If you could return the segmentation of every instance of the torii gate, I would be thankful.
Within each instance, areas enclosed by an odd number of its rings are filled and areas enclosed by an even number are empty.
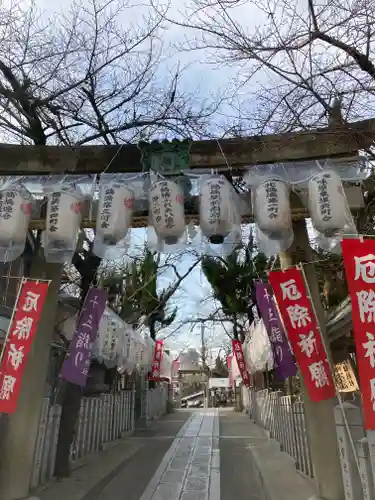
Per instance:
[[[298,162],[329,158],[355,158],[359,150],[370,149],[375,139],[375,119],[371,119],[327,128],[276,135],[253,136],[245,138],[196,141],[192,142],[189,154],[189,168],[194,171],[209,169],[224,171],[231,167],[233,175],[251,166],[269,163]],[[45,315],[39,326],[34,347],[26,369],[16,414],[9,418],[6,435],[2,444],[2,466],[0,472],[0,499],[11,500],[28,496],[29,482],[33,463],[34,449],[46,376],[49,346],[52,335],[54,306],[59,286],[61,268],[57,265],[58,269],[47,300],[50,309]],[[0,175],[98,174],[108,165],[107,172],[141,172],[143,168],[140,148],[136,145],[90,146],[31,146],[0,144]],[[333,418],[333,401],[307,405],[308,421],[315,423],[309,430],[310,438],[314,439],[313,458],[320,495],[327,500],[340,500],[341,471],[336,450],[337,446]],[[43,220],[33,220],[31,227],[43,228]],[[137,225],[145,225],[147,218],[143,217]],[[291,265],[291,260],[284,258],[284,265]],[[300,211],[300,218],[307,214]]]

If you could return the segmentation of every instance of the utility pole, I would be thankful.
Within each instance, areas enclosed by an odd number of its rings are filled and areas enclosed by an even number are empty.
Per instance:
[[[208,381],[209,373],[208,375],[207,356],[207,352],[205,338],[205,326],[203,322],[201,324],[201,351],[202,369],[203,373],[204,393],[204,407],[208,407]]]
[[[204,334],[205,332],[205,326],[203,322],[201,324],[201,353],[202,367],[205,369],[207,365],[206,352],[205,338]]]
[[[316,403],[312,402],[301,377],[301,389],[303,397],[306,419],[308,439],[309,439],[318,495],[314,500],[340,500],[344,499],[344,493],[334,415],[334,410],[336,403],[335,398]],[[325,340],[325,344],[329,345],[326,330],[326,320],[324,311],[321,303],[318,284],[316,276],[315,266],[312,262],[313,256],[309,241],[305,219],[293,223],[294,235],[294,244],[291,250],[279,253],[281,268],[286,269],[298,263],[304,263],[304,269],[310,292],[311,300],[317,315],[321,333]]]

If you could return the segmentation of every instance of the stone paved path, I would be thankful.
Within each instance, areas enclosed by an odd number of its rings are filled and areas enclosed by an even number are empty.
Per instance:
[[[252,452],[253,447],[261,446],[266,440],[265,434],[263,430],[255,426],[246,415],[233,412],[230,408],[228,411],[220,410],[220,451],[221,473],[221,495],[220,500],[265,500],[265,495],[256,468]]]
[[[159,467],[144,492],[140,500],[220,500],[220,459],[219,436],[219,417],[218,410],[203,410],[192,415],[180,430],[168,451],[162,460]]]
[[[251,450],[268,440],[264,431],[252,424],[246,415],[236,413],[229,409],[198,409],[191,411],[181,410],[152,423],[148,428],[139,430],[131,437],[124,440],[118,445],[99,454],[84,466],[77,469],[69,479],[59,482],[53,482],[34,495],[40,500],[265,500],[263,489],[259,480]]]

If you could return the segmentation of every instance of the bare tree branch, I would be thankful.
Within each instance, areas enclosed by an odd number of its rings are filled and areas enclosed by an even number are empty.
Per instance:
[[[34,3],[27,4],[15,2],[8,7],[1,7],[0,16],[0,129],[8,141],[38,144],[82,144],[95,143],[114,144],[148,139],[160,136],[161,130],[166,135],[186,138],[205,134],[209,119],[220,102],[199,106],[192,95],[183,92],[180,85],[181,71],[165,77],[161,85],[158,76],[163,46],[161,38],[164,20],[162,16],[152,11],[137,24],[130,22],[137,8],[128,0],[93,0],[83,3],[73,0],[72,4],[50,19],[43,16]]]
[[[203,53],[206,61],[222,67],[234,66],[238,68],[237,81],[238,91],[232,103],[234,114],[228,117],[228,130],[240,130],[242,134],[293,131],[326,125],[332,111],[332,103],[336,97],[341,97],[344,121],[373,117],[375,105],[375,61],[373,56],[375,40],[375,14],[373,1],[331,0],[322,4],[312,0],[306,4],[285,0],[248,1],[192,0],[187,10],[172,19],[153,0],[153,6],[160,15],[184,29],[188,29],[185,43],[180,45],[181,50],[197,50]],[[242,100],[240,94],[245,96]]]

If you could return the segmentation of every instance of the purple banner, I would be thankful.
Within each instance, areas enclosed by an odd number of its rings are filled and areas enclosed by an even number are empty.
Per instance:
[[[103,289],[91,288],[88,292],[79,318],[77,324],[75,334],[70,344],[67,357],[62,365],[61,376],[67,381],[82,387],[86,386],[87,377],[91,362],[93,345],[97,337],[99,324],[106,306],[107,294]]]
[[[280,318],[273,298],[269,293],[265,284],[261,281],[256,283],[256,299],[259,310],[268,334],[273,350],[276,375],[278,379],[283,380],[290,376],[295,376],[297,372],[297,368],[285,334],[284,328]]]

